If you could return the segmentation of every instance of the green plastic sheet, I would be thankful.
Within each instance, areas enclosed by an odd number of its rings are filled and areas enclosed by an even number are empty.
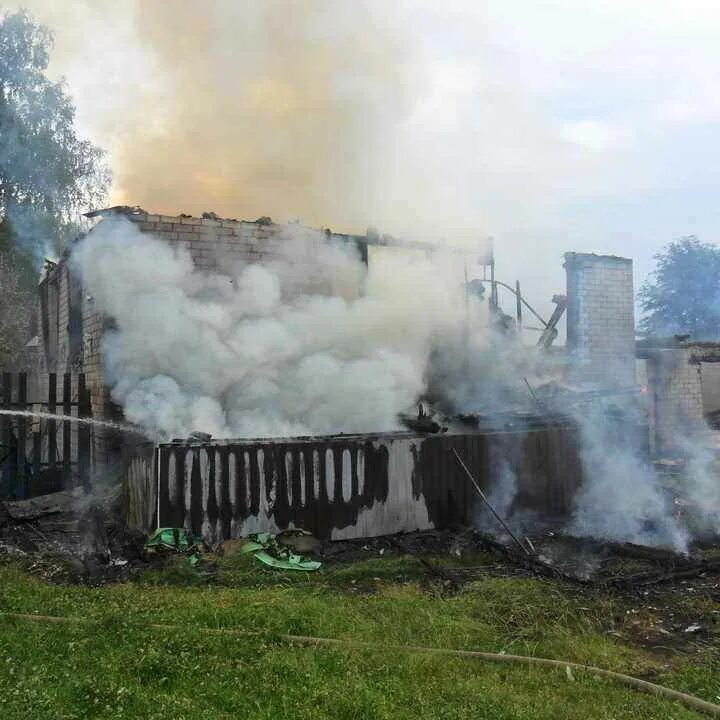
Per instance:
[[[281,541],[281,534],[277,536],[270,533],[258,533],[249,536],[248,541],[242,548],[243,553],[252,554],[255,559],[263,564],[276,569],[307,571],[317,571],[321,566],[322,562],[309,559],[302,555],[295,553],[289,548],[283,545]]]

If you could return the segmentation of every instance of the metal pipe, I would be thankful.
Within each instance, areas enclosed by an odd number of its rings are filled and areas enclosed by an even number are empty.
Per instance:
[[[483,278],[478,278],[478,281],[486,283],[490,283],[494,286],[501,286],[505,288],[515,295],[517,295],[516,290],[509,285],[501,281],[493,279],[487,280]],[[523,297],[518,298],[522,304],[542,323],[545,328],[547,328],[548,324]]]
[[[534,401],[542,411],[545,409],[543,405],[539,400],[535,392],[526,377],[522,377]]]
[[[452,451],[460,465],[473,485],[482,500],[509,535],[522,551],[527,555],[531,554],[527,549],[514,534],[507,524],[495,510],[488,500],[486,496],[472,475],[455,448],[452,448]]]
[[[498,309],[498,302],[497,283],[495,279],[495,270],[494,259],[490,266],[490,276],[491,288],[490,305],[492,309]]]

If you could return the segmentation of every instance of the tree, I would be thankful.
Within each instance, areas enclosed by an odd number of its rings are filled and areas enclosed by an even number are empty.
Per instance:
[[[694,339],[720,339],[720,248],[714,245],[702,243],[694,236],[687,236],[671,243],[660,253],[655,255],[656,269],[639,291],[640,304],[646,314],[639,325],[649,334],[658,335],[688,334]]]
[[[45,251],[58,248],[76,228],[75,222],[80,211],[101,202],[106,194],[110,179],[109,171],[103,162],[103,152],[88,141],[79,139],[74,126],[75,109],[63,80],[53,83],[45,74],[53,41],[49,29],[35,23],[27,11],[0,14],[0,251],[11,249],[32,257],[36,268]]]
[[[9,253],[0,253],[0,310],[0,367],[8,367],[13,363],[25,342],[29,339],[28,335],[31,317],[33,294],[29,291],[24,289],[20,281],[21,275],[11,261]]]
[[[109,172],[103,161],[103,152],[88,141],[79,138],[74,127],[75,109],[63,81],[53,82],[45,75],[53,42],[51,31],[35,22],[26,11],[0,14],[0,364],[11,362],[27,339],[35,285],[43,255],[59,252],[69,237],[78,232],[77,219],[81,210],[102,202],[110,181]]]

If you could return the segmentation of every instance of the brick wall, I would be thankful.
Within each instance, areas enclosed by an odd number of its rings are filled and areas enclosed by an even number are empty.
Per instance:
[[[62,375],[66,373],[85,373],[87,386],[91,394],[92,413],[94,417],[101,418],[110,415],[108,394],[105,387],[101,351],[102,328],[104,320],[94,309],[93,304],[82,291],[77,279],[72,276],[68,262],[64,259],[46,275],[39,288],[39,329],[41,344],[38,352],[39,360],[35,375],[28,384],[33,398],[46,399],[49,391],[48,373],[58,373],[58,407],[61,403]],[[92,432],[93,446],[93,457],[100,461],[110,452],[109,448],[112,443],[107,432],[101,428],[94,428]],[[77,385],[73,383],[72,402],[77,401]],[[78,442],[73,435],[73,445]]]
[[[687,437],[696,429],[704,427],[701,365],[694,357],[692,348],[665,348],[653,350],[649,353],[647,363],[648,386],[652,401],[653,411],[652,425],[655,448],[657,452],[672,451],[678,447],[678,437]]]
[[[227,271],[237,265],[261,261],[267,262],[280,257],[280,243],[286,243],[291,235],[296,254],[293,258],[294,276],[298,278],[295,290],[303,289],[321,293],[357,296],[360,285],[318,269],[315,259],[320,248],[328,241],[352,245],[357,249],[362,259],[367,260],[367,246],[364,238],[320,231],[295,224],[283,225],[268,223],[138,213],[123,215],[141,230],[177,247],[182,247],[189,251],[197,268],[210,272]],[[45,372],[84,372],[91,394],[94,417],[118,419],[119,410],[111,403],[105,379],[102,351],[102,339],[109,320],[96,311],[93,299],[80,289],[73,292],[72,280],[67,260],[62,260],[44,281],[46,299],[40,312],[47,327],[41,354],[51,359],[44,367]],[[78,303],[82,337],[79,354],[71,358],[70,315]],[[99,442],[97,452],[102,455],[106,443]],[[96,430],[97,438],[103,438],[102,430]]]
[[[280,257],[280,246],[292,236],[294,249],[293,266],[298,285],[289,292],[302,288],[323,293],[356,296],[360,288],[359,284],[319,269],[316,260],[318,251],[328,240],[351,245],[357,249],[362,259],[367,261],[367,245],[364,238],[319,231],[299,225],[281,225],[270,223],[159,215],[142,213],[125,215],[137,228],[177,247],[189,250],[196,268],[210,272],[219,271],[227,272],[237,265],[261,261],[267,262]],[[63,260],[45,276],[39,291],[41,346],[38,353],[42,359],[36,377],[31,380],[41,397],[47,396],[47,373],[83,372],[92,397],[92,412],[94,417],[121,421],[123,412],[111,400],[105,376],[101,340],[110,320],[97,312],[93,298],[83,291],[78,279],[72,276],[67,258]],[[119,462],[123,440],[116,432],[95,426],[92,431],[93,467],[100,472],[108,473],[108,467]]]
[[[185,248],[191,255],[196,267],[210,272],[232,268],[233,264],[271,261],[280,257],[281,245],[292,239],[296,254],[293,258],[298,285],[294,290],[304,289],[327,294],[357,295],[359,287],[349,288],[343,285],[342,278],[329,276],[326,271],[318,270],[315,258],[321,246],[328,242],[354,246],[366,262],[368,256],[365,238],[321,231],[296,224],[282,225],[278,224],[190,217],[180,217],[146,214],[126,215],[142,232],[147,232],[172,245]]]
[[[570,382],[590,383],[603,387],[627,387],[635,384],[635,341],[632,261],[625,258],[578,253],[568,253],[564,256],[567,279],[567,348],[570,361],[568,375]]]

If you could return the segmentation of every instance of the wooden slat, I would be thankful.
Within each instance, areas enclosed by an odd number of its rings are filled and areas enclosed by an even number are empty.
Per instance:
[[[41,469],[42,439],[42,435],[41,431],[37,430],[33,432],[33,452],[32,473],[33,481],[28,494],[31,497],[41,492],[40,483],[39,481]]]
[[[63,466],[63,472],[65,480],[65,487],[72,487],[72,437],[73,429],[71,421],[63,421],[63,444],[62,458]],[[72,378],[70,374],[66,373],[63,377],[63,386],[62,390],[63,402],[63,414],[66,416],[72,416],[71,391]]]
[[[0,416],[0,425],[0,458],[4,460],[4,469],[2,475],[2,479],[5,489],[10,489],[14,476],[14,454],[12,454],[12,419],[7,416]],[[12,409],[12,375],[6,372],[2,376],[3,404],[7,409]]]
[[[34,418],[30,418],[0,415],[0,460],[2,464],[2,493],[31,497],[48,490],[48,486],[38,481],[47,469],[61,484],[52,490],[72,488],[78,476],[85,489],[89,486],[92,458],[92,436],[90,427],[86,425],[77,434],[77,424],[71,421],[75,406],[79,416],[92,417],[90,393],[85,384],[84,376],[78,376],[77,400],[73,395],[73,375],[67,372],[63,376],[62,399],[58,397],[58,376],[54,373],[44,374],[47,398],[28,397],[28,373],[1,372],[0,377],[0,408],[31,411],[37,407],[52,414],[68,416],[68,420],[43,420],[39,427],[33,425]],[[62,427],[62,442],[58,436],[58,429]]]
[[[17,421],[17,458],[16,462],[17,472],[17,492],[19,496],[25,497],[27,493],[26,456],[27,424],[27,418],[23,416],[18,416]],[[18,373],[18,386],[17,409],[22,411],[27,409],[27,373]]]
[[[89,425],[80,423],[78,425],[78,470],[80,483],[88,492],[90,488],[90,432]],[[91,417],[91,412],[90,399],[89,392],[86,387],[86,380],[84,374],[78,374],[78,389],[79,417]]]
[[[48,442],[48,465],[51,467],[55,466],[57,459],[57,424],[55,420],[48,420],[47,424]],[[54,373],[50,373],[48,387],[48,413],[55,414],[57,410],[57,375]]]

